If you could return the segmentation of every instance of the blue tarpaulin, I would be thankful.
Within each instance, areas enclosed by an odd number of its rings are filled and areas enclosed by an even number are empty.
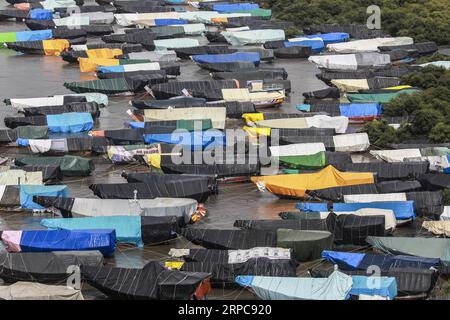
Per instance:
[[[450,174],[450,166],[443,168],[443,172],[447,174]],[[447,155],[447,163],[449,163],[450,165],[450,155]]]
[[[255,64],[255,65],[259,65],[260,61],[260,57],[259,53],[255,52],[238,52],[230,54],[216,54],[196,55],[192,56],[193,61],[197,63],[214,63],[235,62],[251,62]]]
[[[230,3],[228,4],[217,4],[213,5],[213,11],[216,11],[222,13],[230,13],[242,11],[246,11],[259,9],[259,5],[258,4],[250,3]]]
[[[155,19],[154,21],[156,26],[160,26],[175,25],[179,25],[188,24],[188,22],[187,20],[177,19]]]
[[[40,252],[63,251],[69,251],[74,250],[79,251],[94,250],[98,250],[105,256],[110,256],[114,253],[116,240],[115,231],[111,229],[106,229],[92,230],[23,230],[20,242],[21,252]]]
[[[325,45],[334,43],[338,43],[347,41],[350,37],[351,36],[347,33],[327,33],[323,34],[319,34],[302,36],[300,37],[305,38],[310,38],[308,39],[320,38],[322,39]]]
[[[435,258],[417,257],[413,256],[397,255],[370,254],[346,252],[328,251],[322,251],[322,258],[334,264],[337,264],[341,268],[345,270],[366,270],[371,266],[378,266],[381,271],[388,271],[394,268],[430,269],[432,267],[438,267],[440,264],[440,260]]]
[[[407,220],[405,219],[415,218],[414,201],[388,201],[384,202],[378,202],[356,203],[333,203],[333,210],[336,212],[351,212],[356,211],[360,209],[367,208],[371,208],[391,210],[393,211],[397,220]]]
[[[352,287],[350,291],[350,295],[359,295],[363,294],[372,296],[376,296],[375,295],[389,298],[390,300],[394,299],[397,295],[397,285],[395,277],[378,277],[356,276],[352,276]]]
[[[288,41],[284,42],[284,46],[287,48],[295,46],[300,46],[311,47],[311,49],[313,53],[317,53],[322,51],[325,49],[325,45],[322,39],[306,39],[300,40],[299,38],[299,41]]]
[[[83,230],[94,229],[114,229],[116,233],[117,242],[131,243],[141,247],[143,246],[141,231],[141,216],[103,216],[101,217],[70,218],[46,219],[41,220],[41,225],[42,225],[50,229]]]
[[[366,104],[342,104],[339,106],[340,110],[340,114],[341,116],[345,116],[349,118],[356,117],[360,117],[377,116],[381,115],[381,106],[380,104],[372,103],[368,103]]]
[[[24,147],[28,147],[29,145],[29,139],[19,138],[16,140],[16,144],[19,146]]]
[[[126,72],[125,69],[125,65],[118,65],[116,66],[99,66],[96,68],[98,72],[105,73],[116,73],[120,72],[121,73]]]
[[[52,133],[75,133],[87,131],[92,130],[94,122],[91,113],[75,113],[68,113],[52,115],[47,115],[47,125],[49,129]]]
[[[209,148],[213,148],[218,146],[222,146],[226,145],[226,138],[224,133],[220,131],[216,130],[201,131],[189,132],[178,132],[166,134],[145,134],[144,137],[145,143],[149,144],[156,143],[160,143],[175,144],[185,146],[190,146],[194,150],[199,150]]]
[[[38,30],[34,31],[24,31],[16,32],[16,41],[19,42],[27,41],[44,40],[52,39],[53,37],[52,30]]]
[[[69,192],[69,188],[65,185],[52,185],[48,186],[38,185],[21,185],[20,188],[20,204],[22,208],[27,209],[34,209],[41,210],[46,209],[40,205],[33,202],[33,196],[45,196],[64,197],[68,197],[70,196]]]
[[[43,9],[32,9],[30,13],[30,19],[35,20],[52,20],[53,18],[53,14],[51,10]]]
[[[305,202],[301,202],[303,203],[297,203],[295,207],[301,211],[310,212],[328,212],[327,203],[316,203],[310,202],[312,203]]]

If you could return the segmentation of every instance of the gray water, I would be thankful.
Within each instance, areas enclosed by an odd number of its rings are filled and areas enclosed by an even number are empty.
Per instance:
[[[93,73],[81,74],[77,64],[69,64],[58,57],[20,54],[3,48],[0,52],[0,98],[18,98],[37,97],[69,93],[62,83],[67,82],[96,79]],[[295,201],[281,200],[271,194],[259,192],[253,183],[220,184],[220,193],[207,201],[208,216],[198,223],[198,227],[231,228],[235,219],[277,219],[280,211],[293,211]],[[286,102],[279,108],[271,108],[270,111],[292,112],[295,105],[303,102],[302,93],[325,88],[327,86],[316,78],[317,68],[306,60],[285,60],[279,59],[267,66],[286,68],[292,83],[292,91]],[[117,183],[126,181],[120,176],[122,171],[149,171],[147,167],[135,164],[129,165],[113,165],[105,157],[95,157],[96,171],[88,178],[65,178],[63,183],[69,185],[72,197],[94,197],[88,186],[92,183]],[[142,249],[119,244],[114,258],[108,260],[109,264],[124,267],[141,267],[149,260],[166,260],[170,248],[196,247],[180,237],[166,245],[154,246],[146,246]],[[112,129],[123,128],[123,122],[130,120],[125,112],[130,107],[128,103],[133,98],[146,99],[145,94],[138,97],[111,97],[109,106],[101,110],[101,116],[95,127],[99,129]],[[1,212],[0,217],[0,230],[32,229],[43,228],[38,224],[42,216],[35,216],[26,212]],[[209,73],[199,68],[192,61],[182,61],[180,80],[197,80],[210,79]],[[231,299],[248,298],[254,297],[243,290],[232,291],[215,289],[211,298]],[[0,22],[0,32],[28,30],[24,23],[8,22]],[[0,147],[0,156],[7,156],[13,158],[18,154],[30,154],[27,150],[14,147]],[[7,106],[0,106],[0,128],[4,128],[4,116],[17,116],[16,112]],[[85,298],[102,298],[101,294],[84,287]],[[299,267],[300,272],[306,268],[304,264]],[[99,39],[90,39],[89,42],[99,42]],[[0,0],[0,7],[6,3]]]

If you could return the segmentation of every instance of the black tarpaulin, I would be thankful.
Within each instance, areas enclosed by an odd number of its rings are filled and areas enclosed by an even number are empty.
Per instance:
[[[39,116],[17,117],[5,117],[4,120],[5,126],[12,129],[22,126],[46,126],[47,124],[47,117],[44,115],[39,115]]]
[[[288,74],[284,68],[279,68],[281,69],[277,69],[271,70],[270,69],[260,70],[256,69],[255,71],[237,72],[215,72],[211,74],[214,79],[236,79],[243,83],[240,85],[246,85],[246,81],[251,80],[261,80],[274,79],[283,80],[287,79]]]
[[[226,45],[215,45],[213,46],[202,46],[182,48],[177,48],[173,49],[176,53],[178,58],[185,59],[189,59],[190,56],[194,55],[217,54],[228,54],[233,53],[238,51],[239,50],[230,48]]]
[[[251,62],[237,61],[239,62],[224,62],[206,63],[202,63],[201,66],[204,69],[209,70],[212,72],[237,72],[247,70],[256,69],[255,63]]]
[[[410,192],[406,193],[407,200],[414,201],[415,211],[416,215],[419,216],[438,218],[442,213],[444,209],[444,205],[442,193],[439,191],[432,192],[426,191],[420,192]]]
[[[206,99],[202,98],[184,97],[171,99],[161,100],[132,100],[132,106],[138,109],[160,109],[177,108],[200,107],[204,107],[206,103]]]
[[[394,163],[386,163],[382,162],[378,163],[340,163],[336,165],[336,169],[341,171],[362,172],[372,172],[376,174],[378,180],[410,179],[418,178],[420,176],[424,174],[428,171],[429,163],[425,161],[426,162]]]
[[[87,265],[95,267],[103,265],[103,255],[98,251],[70,252],[37,252],[15,253],[0,253],[0,278],[6,282],[27,281],[45,283],[55,283],[64,282],[72,274],[67,272],[70,266],[76,266]]]
[[[89,186],[95,195],[103,199],[132,199],[136,196],[137,199],[151,199],[159,197],[170,197],[191,198],[196,200],[199,202],[205,202],[211,193],[211,191],[208,186],[204,181],[197,180],[191,179],[193,180],[171,180],[167,182],[158,184],[132,183],[106,184],[93,184]]]
[[[227,263],[201,262],[185,262],[180,270],[190,272],[203,272],[211,274],[211,283],[213,287],[232,287],[236,286],[235,279],[238,275],[264,276],[283,277],[296,277],[296,263],[292,260],[276,260],[260,257],[262,258],[254,258],[242,263],[231,264]]]
[[[105,130],[104,135],[105,139],[112,144],[143,144],[144,142],[144,136],[143,138],[144,130],[142,129],[118,129],[116,130]]]
[[[291,46],[293,47],[285,48],[282,47],[274,49],[274,53],[275,57],[285,59],[307,58],[312,55],[312,49],[311,47],[303,46]]]
[[[221,89],[232,88],[237,88],[237,83],[233,80],[216,80],[214,81],[178,81],[155,85],[151,87],[153,93],[156,99],[166,99],[178,96],[183,95],[183,90],[187,90],[191,95],[195,97],[204,98],[208,100],[223,100]]]
[[[73,217],[71,212],[75,199],[76,198],[64,197],[42,196],[33,196],[33,201],[38,204],[39,204],[44,207],[48,208],[52,208],[53,207],[59,210],[60,210],[61,214],[64,218],[69,218]]]
[[[403,181],[395,180],[393,181],[385,181],[377,183],[376,186],[379,193],[395,193],[412,191],[420,189],[422,187],[419,181],[415,180],[411,181]]]
[[[157,262],[152,261],[140,269],[132,269],[112,267],[91,267],[81,266],[82,278],[94,287],[109,297],[115,299],[140,300],[188,300],[192,298],[197,288],[210,277],[208,273],[190,273],[179,271],[174,271],[165,269]]]
[[[303,96],[307,99],[315,98],[318,99],[339,99],[340,97],[340,90],[334,87],[330,87],[325,89],[319,90],[313,92],[309,92],[303,93]]]
[[[449,174],[441,173],[428,173],[430,174],[425,174],[419,177],[419,180],[424,188],[429,191],[433,191],[442,189],[446,189],[450,188],[450,176]]]
[[[32,172],[41,171],[43,176],[43,182],[57,182],[62,180],[62,174],[59,166],[51,165],[24,165],[26,166],[16,167],[11,167],[11,169],[18,169],[23,170],[28,172]]]
[[[317,190],[307,190],[307,194],[312,197],[318,198],[323,200],[327,200],[336,202],[343,201],[343,196],[353,194],[377,194],[378,192],[375,184],[364,184],[360,185],[356,185],[340,187],[335,187]]]
[[[60,106],[51,106],[31,107],[27,107],[23,108],[26,117],[31,116],[42,116],[50,114],[58,114],[75,112],[80,113],[84,113],[89,112],[94,119],[100,117],[100,106],[95,102],[74,102],[76,103],[71,103]]]
[[[179,227],[183,224],[183,219],[172,216],[161,217],[145,216],[141,216],[141,235],[143,243],[149,245],[159,245],[163,243],[172,239],[176,238],[179,231]]]

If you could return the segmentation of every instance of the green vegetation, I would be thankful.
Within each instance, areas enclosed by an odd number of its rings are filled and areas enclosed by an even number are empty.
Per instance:
[[[426,136],[430,142],[437,143],[450,143],[450,71],[442,68],[438,68],[430,66],[416,72],[411,73],[402,77],[402,82],[409,85],[423,89],[423,91],[413,94],[408,95],[404,94],[399,96],[383,106],[383,116],[415,116],[410,124],[403,124],[398,130],[394,130],[384,121],[373,121],[365,125],[363,131],[368,133],[371,143],[380,147],[385,147],[391,143],[398,143],[410,138]]]
[[[368,16],[365,11],[369,5],[378,5],[381,9],[381,26],[384,31],[394,36],[412,36],[416,42],[433,41],[441,45],[450,44],[450,18],[450,8],[448,0],[292,0],[268,0],[276,18],[293,21],[300,27],[307,27],[313,25],[331,24],[335,23],[342,24],[359,24],[366,23]]]

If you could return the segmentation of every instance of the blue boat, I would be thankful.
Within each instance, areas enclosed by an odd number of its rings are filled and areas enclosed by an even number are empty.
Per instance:
[[[97,230],[93,229],[91,230],[33,230],[11,231],[3,231],[1,237],[2,240],[9,252],[41,252],[64,251],[77,251],[98,250],[106,257],[113,255],[116,245],[116,238],[115,231],[111,229],[103,229]]]
[[[197,63],[220,63],[241,62],[253,62],[257,67],[260,63],[260,57],[259,53],[255,52],[238,52],[230,54],[216,54],[196,55],[192,56],[192,60]]]

